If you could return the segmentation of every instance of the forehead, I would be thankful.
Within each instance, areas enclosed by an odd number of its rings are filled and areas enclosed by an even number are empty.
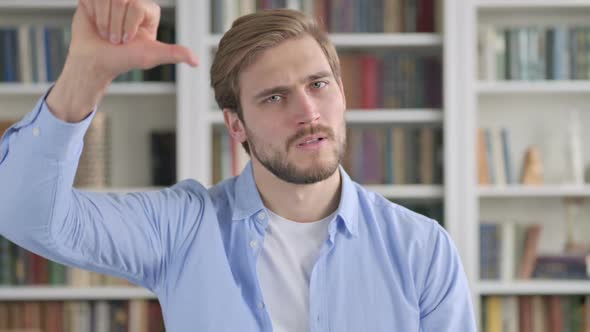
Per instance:
[[[239,80],[241,93],[244,94],[254,93],[258,90],[275,86],[293,84],[305,77],[311,74],[321,71],[331,71],[329,63],[325,55],[320,46],[314,38],[308,35],[287,40],[276,46],[268,49],[258,54],[254,62],[244,69],[240,75]]]

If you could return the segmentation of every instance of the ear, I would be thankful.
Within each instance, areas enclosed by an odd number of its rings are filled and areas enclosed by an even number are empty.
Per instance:
[[[246,142],[247,137],[245,128],[242,122],[239,118],[236,112],[228,108],[224,108],[223,111],[225,124],[228,131],[232,138],[236,140],[240,143]]]

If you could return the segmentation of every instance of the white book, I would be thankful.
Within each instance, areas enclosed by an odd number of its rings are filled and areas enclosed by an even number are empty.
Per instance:
[[[223,19],[224,25],[223,23],[224,32],[230,29],[234,20],[237,18],[238,14],[238,8],[236,3],[235,0],[223,0]]]
[[[147,332],[148,328],[146,319],[148,318],[147,311],[147,301],[143,300],[134,299],[129,302],[129,332]]]
[[[287,8],[301,11],[302,9],[302,4],[300,0],[287,0],[286,4]]]
[[[243,0],[238,2],[239,6],[239,14],[240,16],[248,14],[253,13],[256,11],[256,1],[254,0]]]
[[[46,47],[44,37],[44,26],[40,25],[35,27],[35,31],[36,53],[37,56],[36,63],[38,74],[38,82],[48,82],[47,74],[46,51]]]
[[[501,132],[499,128],[491,128],[492,142],[492,146],[493,160],[494,164],[493,167],[495,174],[495,184],[502,186],[507,184],[505,168],[504,154],[502,149],[502,145]]]
[[[577,185],[584,185],[584,171],[582,151],[582,146],[580,126],[580,122],[578,110],[574,110],[570,112],[570,126],[569,130],[570,136],[569,138],[570,142],[569,147],[572,179],[573,183]]]
[[[18,39],[19,61],[19,75],[22,83],[30,83],[33,81],[31,63],[28,59],[31,59],[31,52],[29,36],[29,32],[30,26],[27,24],[23,24],[18,27]]]
[[[516,239],[515,236],[515,222],[509,221],[511,222],[505,222],[501,224],[501,239],[500,244],[501,248],[500,271],[500,276],[501,280],[506,281],[514,280],[515,274],[516,259],[515,256],[516,251],[515,244]]]
[[[478,37],[479,59],[478,68],[480,80],[491,81],[496,80],[496,60],[495,56],[496,36],[495,26],[483,25],[478,30]]]
[[[110,322],[110,304],[106,301],[100,301],[96,302],[93,309],[95,319],[93,328],[94,326],[93,332],[109,332],[111,323]]]
[[[92,317],[91,306],[90,302],[84,301],[80,301],[78,304],[78,316],[79,314],[78,323],[78,329],[75,331],[84,332],[92,332]]]
[[[538,295],[534,295],[532,298],[532,305],[533,331],[538,332],[543,332],[547,331],[546,316],[546,310],[544,301],[542,296]]]
[[[503,318],[502,327],[502,332],[519,332],[519,320],[518,297],[513,295],[511,296],[507,296],[502,298],[502,320]]]
[[[302,11],[307,15],[311,17],[315,17],[314,8],[314,1],[312,0],[302,0]]]

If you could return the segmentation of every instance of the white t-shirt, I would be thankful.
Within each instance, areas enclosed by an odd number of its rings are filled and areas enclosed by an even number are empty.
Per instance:
[[[335,212],[322,220],[314,222],[300,223],[285,219],[267,209],[269,217],[269,221],[260,255],[257,262],[257,271],[265,304],[271,319],[274,331],[278,332],[309,331],[309,282],[312,269],[317,259],[322,244],[327,240],[329,223],[335,217]]]

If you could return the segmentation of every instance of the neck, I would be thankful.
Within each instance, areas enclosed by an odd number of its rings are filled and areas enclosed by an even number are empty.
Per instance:
[[[299,222],[311,222],[320,220],[326,217],[336,210],[340,201],[341,185],[341,178],[340,171],[337,169],[331,176],[324,180],[313,184],[296,184],[290,183],[278,178],[253,158],[252,162],[254,178],[264,204],[270,210],[286,219]]]

